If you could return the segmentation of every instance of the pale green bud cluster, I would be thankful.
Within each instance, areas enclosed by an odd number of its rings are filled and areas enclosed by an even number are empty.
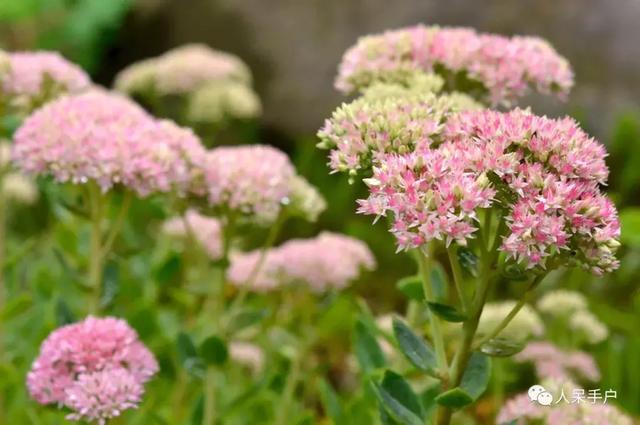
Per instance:
[[[301,217],[308,221],[315,222],[319,216],[327,207],[327,203],[316,187],[310,184],[307,180],[297,174],[292,179],[290,183],[290,192],[288,200],[288,210],[291,215]]]
[[[188,114],[189,119],[194,122],[218,122],[226,120],[230,118],[239,119],[247,119],[254,118],[260,115],[262,111],[261,103],[259,98],[252,88],[242,83],[235,81],[221,81],[217,82],[211,82],[193,93],[190,100]]]

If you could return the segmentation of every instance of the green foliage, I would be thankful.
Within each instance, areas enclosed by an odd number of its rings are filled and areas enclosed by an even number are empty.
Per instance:
[[[216,336],[210,336],[202,342],[199,348],[199,355],[207,365],[221,366],[227,361],[229,354],[226,345],[223,340]]]
[[[449,322],[462,322],[466,320],[466,316],[460,312],[454,307],[449,305],[433,302],[427,302],[428,308],[437,316]]]
[[[386,371],[383,379],[382,384],[372,383],[376,396],[385,413],[397,423],[404,425],[423,425],[422,410],[419,400],[407,382],[399,375],[390,371]]]
[[[367,375],[377,369],[383,368],[386,364],[386,359],[372,331],[361,318],[356,323],[354,330],[354,347],[355,353],[361,368]]]
[[[436,368],[436,359],[432,348],[428,345],[424,339],[415,334],[405,323],[394,317],[393,324],[394,334],[399,346],[400,350],[403,354],[415,367],[424,372],[433,373]]]

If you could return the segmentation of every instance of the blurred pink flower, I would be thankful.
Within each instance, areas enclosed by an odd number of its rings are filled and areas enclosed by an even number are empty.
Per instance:
[[[186,238],[189,231],[193,231],[193,236],[212,260],[217,260],[221,258],[223,249],[222,236],[222,228],[219,220],[202,215],[194,210],[188,210],[184,217],[174,217],[166,221],[163,225],[162,229],[165,234],[175,237]]]
[[[78,66],[68,61],[56,52],[38,51],[40,52],[8,52],[9,69],[7,74],[1,79],[3,91],[11,96],[19,96],[34,97],[43,95],[43,82],[48,78],[54,86],[49,88],[64,93],[75,93],[89,88],[91,84],[89,76]]]
[[[288,202],[291,189],[291,182],[295,175],[295,170],[286,154],[275,148],[265,145],[248,145],[244,146],[218,147],[209,152],[204,171],[208,193],[209,205],[222,211],[249,216],[260,222],[270,223],[276,219],[284,203]]]
[[[549,378],[560,383],[567,382],[576,378],[575,374],[590,381],[595,382],[600,379],[600,371],[592,356],[584,352],[578,351],[567,352],[562,350],[549,342],[531,342],[519,353],[513,358],[519,362],[533,362],[539,379]]]
[[[333,288],[342,289],[359,276],[362,270],[372,270],[375,266],[375,260],[369,248],[362,242],[344,235],[327,232],[323,232],[315,238],[309,239],[293,239],[278,247],[271,249],[267,252],[265,261],[253,283],[252,289],[256,291],[268,291],[283,285],[300,284],[307,284],[313,292],[323,292]],[[227,277],[237,285],[247,284],[256,265],[260,255],[259,251],[233,255]]]
[[[516,425],[525,425],[532,423],[545,417],[547,408],[538,404],[537,402],[530,400],[529,396],[526,394],[521,394],[507,401],[505,405],[501,409],[498,414],[495,423],[500,425],[510,423],[516,419]]]
[[[573,73],[567,61],[555,51],[549,43],[540,38],[516,36],[510,38],[498,35],[478,33],[472,29],[418,25],[363,37],[343,55],[335,85],[338,90],[349,93],[360,90],[376,81],[403,82],[416,71],[430,72],[461,73],[472,81],[480,83],[488,93],[487,100],[492,104],[507,104],[525,95],[530,87],[544,94],[556,93],[564,98],[573,85]]]
[[[204,160],[205,150],[191,130],[181,128],[168,121],[157,121],[136,104],[121,96],[95,90],[81,95],[63,97],[47,104],[28,117],[16,132],[12,158],[18,167],[26,173],[51,175],[58,181],[80,184],[95,181],[105,192],[120,183],[142,196],[155,192],[165,192],[174,189],[181,193],[191,190],[201,172],[201,167],[195,167]]]
[[[125,369],[117,367],[113,369],[104,369],[100,371],[80,374],[75,382],[65,390],[66,396],[65,405],[75,412],[67,415],[67,419],[79,421],[83,420],[89,422],[95,421],[100,425],[106,424],[107,420],[120,416],[124,410],[137,408],[141,400],[144,389],[142,383],[131,373]]]
[[[27,386],[31,397],[42,404],[67,404],[67,390],[73,387],[82,375],[122,368],[141,386],[158,371],[158,365],[154,356],[139,340],[135,331],[123,320],[112,317],[98,318],[90,316],[82,321],[61,327],[50,334],[42,344],[39,355],[27,376]],[[101,381],[100,375],[85,379]],[[87,381],[85,391],[89,389]]]

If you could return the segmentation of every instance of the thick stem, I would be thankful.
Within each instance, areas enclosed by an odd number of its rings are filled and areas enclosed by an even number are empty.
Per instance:
[[[446,355],[444,340],[441,328],[440,319],[428,308],[429,319],[431,328],[432,337],[436,352],[436,357],[440,374],[441,373],[445,373],[448,367],[448,363]],[[417,250],[417,255],[422,282],[423,289],[426,301],[431,302],[435,301],[431,284],[430,275],[432,264],[431,252],[426,254],[420,250]]]
[[[215,368],[212,366],[208,366],[206,373],[204,393],[204,407],[203,420],[202,425],[214,425],[215,421],[215,372]]]
[[[488,295],[492,280],[492,264],[495,256],[490,255],[483,258],[478,288],[474,297],[473,303],[470,309],[467,320],[463,324],[463,334],[462,341],[454,357],[451,368],[449,372],[450,383],[450,387],[454,388],[460,385],[465,370],[468,364],[472,351],[472,346],[482,312]],[[449,425],[453,414],[453,410],[443,407],[438,410],[437,417],[437,425]]]
[[[100,309],[100,304],[102,281],[103,262],[102,241],[102,226],[104,202],[99,189],[97,185],[89,183],[90,214],[91,226],[88,283],[91,293],[89,308],[91,314],[98,314]]]
[[[457,250],[455,245],[451,244],[447,249],[448,256],[451,266],[454,279],[454,283],[459,297],[463,312],[466,314],[468,310],[467,296],[462,285],[463,279],[462,271],[459,262],[457,258]]]

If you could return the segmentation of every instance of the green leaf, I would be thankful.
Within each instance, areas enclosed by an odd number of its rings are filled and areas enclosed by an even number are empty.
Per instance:
[[[228,358],[228,351],[226,345],[222,339],[216,336],[210,336],[204,340],[200,346],[200,357],[204,360],[206,364],[218,366],[224,364]]]
[[[444,302],[448,297],[448,289],[447,278],[445,272],[440,264],[437,263],[433,265],[430,273],[430,277],[431,283],[433,290],[433,294],[436,301],[440,302]]]
[[[424,421],[416,413],[406,406],[401,401],[397,399],[385,388],[372,381],[372,386],[375,394],[380,404],[388,415],[395,421],[403,425],[423,425]]]
[[[432,417],[437,407],[436,396],[442,391],[442,387],[440,382],[436,382],[431,385],[425,388],[420,397],[425,417]]]
[[[499,337],[495,337],[484,343],[480,347],[480,351],[485,354],[492,357],[507,357],[512,356],[522,351],[525,345],[523,341],[516,341],[516,340]]]
[[[378,406],[380,421],[382,425],[398,425],[398,422],[393,419],[385,409],[381,403],[378,403]]]
[[[177,337],[177,341],[178,357],[181,363],[183,363],[190,358],[197,357],[197,351],[192,339],[189,335],[183,332],[180,332]]]
[[[355,353],[361,368],[367,374],[376,369],[384,367],[386,363],[385,357],[375,337],[360,318],[356,322],[354,332],[354,337]]]
[[[7,303],[1,311],[0,318],[3,321],[7,321],[27,311],[32,305],[32,297],[27,294],[22,294],[12,299],[12,300]]]
[[[332,387],[324,378],[319,384],[320,396],[326,415],[333,421],[334,425],[339,425],[346,424],[345,415],[339,398]]]
[[[436,397],[436,402],[440,405],[453,409],[459,409],[473,403],[473,398],[465,391],[459,387],[456,387],[441,394]]]
[[[433,373],[436,367],[436,358],[432,348],[427,343],[424,339],[417,335],[401,320],[393,318],[393,331],[401,351],[405,356],[415,367],[424,372]]]
[[[181,366],[191,375],[203,379],[205,371],[205,365],[202,359],[198,357],[197,350],[191,338],[188,334],[182,332],[179,333],[177,338],[178,358]]]
[[[69,324],[74,323],[76,320],[75,316],[67,304],[64,300],[65,299],[59,298],[56,304],[55,311],[56,322],[58,326],[63,326]]]
[[[430,310],[439,317],[446,321],[453,322],[462,322],[466,320],[466,316],[460,312],[455,308],[449,305],[433,302],[426,302]]]
[[[468,248],[464,247],[458,247],[457,252],[458,259],[461,266],[465,272],[471,276],[476,277],[478,276],[478,259],[476,255]]]
[[[159,284],[164,285],[174,281],[179,278],[179,274],[181,269],[182,261],[180,255],[174,254],[167,259],[155,272],[155,279]]]
[[[479,352],[474,352],[471,356],[462,378],[460,386],[462,388],[476,401],[485,391],[489,382],[491,371],[491,362],[489,357]]]
[[[257,309],[253,308],[251,309],[245,309],[240,311],[234,318],[231,329],[231,333],[235,333],[259,323],[266,318],[269,314],[269,309]]]
[[[501,273],[504,278],[510,281],[527,281],[530,276],[522,266],[518,264],[508,264],[502,269]]]
[[[119,287],[118,283],[119,277],[119,272],[118,263],[112,261],[105,265],[103,273],[103,278],[101,296],[100,303],[102,308],[105,308],[112,304],[119,291]]]
[[[407,298],[411,300],[424,301],[424,292],[422,286],[422,279],[418,276],[409,276],[401,279],[397,282],[396,286],[399,291]]]
[[[423,417],[422,407],[418,398],[410,386],[402,376],[390,370],[386,370],[384,375],[381,387],[404,406],[419,417]]]
[[[460,409],[472,403],[480,397],[486,389],[490,378],[490,358],[480,353],[474,351],[471,356],[462,378],[460,386],[447,391],[436,397],[437,404],[454,409]]]

